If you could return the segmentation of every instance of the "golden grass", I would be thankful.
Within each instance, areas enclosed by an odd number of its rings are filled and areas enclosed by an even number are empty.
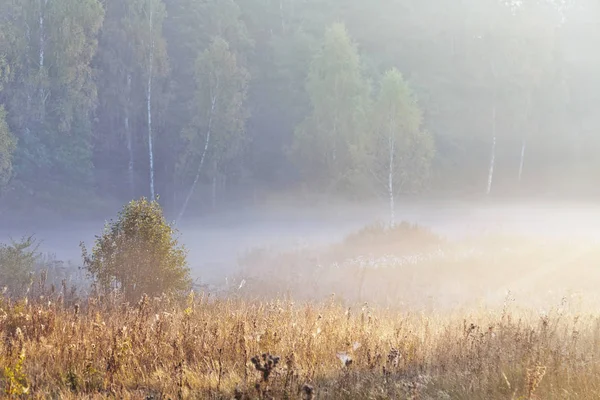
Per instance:
[[[544,315],[515,310],[483,310],[438,316],[361,308],[343,308],[333,299],[327,303],[303,305],[284,300],[258,303],[210,299],[205,297],[178,304],[165,298],[144,300],[136,305],[119,305],[115,299],[102,304],[90,299],[84,307],[67,309],[55,303],[31,304],[3,302],[0,308],[0,364],[5,367],[0,386],[4,393],[17,393],[25,387],[32,398],[187,398],[210,399],[232,398],[255,399],[265,398],[364,399],[534,399],[591,399],[600,397],[600,315],[576,315],[558,308]],[[269,362],[263,361],[263,354],[276,357]]]

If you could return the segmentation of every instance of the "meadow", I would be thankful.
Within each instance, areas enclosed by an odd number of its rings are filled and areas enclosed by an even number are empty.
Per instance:
[[[240,275],[220,292],[192,292],[186,299],[144,297],[137,303],[127,303],[116,294],[107,297],[79,295],[67,287],[47,287],[44,275],[35,279],[26,298],[0,300],[0,388],[5,396],[30,398],[215,399],[589,399],[600,398],[600,316],[594,294],[600,274],[594,261],[600,259],[594,243],[533,240],[519,237],[491,236],[449,241],[419,227],[404,224],[391,231],[379,226],[368,227],[334,246],[277,253],[266,249],[253,251],[240,260]]]

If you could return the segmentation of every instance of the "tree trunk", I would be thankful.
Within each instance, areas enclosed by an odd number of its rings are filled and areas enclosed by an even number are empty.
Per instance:
[[[44,68],[45,58],[45,30],[44,26],[45,20],[45,12],[47,8],[48,0],[40,0],[39,27],[39,64],[40,72],[43,72]],[[45,92],[44,87],[45,81],[39,83],[40,87],[40,122],[43,122],[45,119],[45,103],[47,96]]]
[[[519,169],[518,178],[519,183],[520,183],[522,179],[522,175],[524,163],[525,154],[526,150],[526,138],[523,138],[521,152]]]
[[[44,15],[46,8],[48,0],[40,0],[39,26],[39,40],[40,44],[39,53],[39,61],[40,69],[44,67],[45,50],[44,21]]]
[[[217,184],[218,166],[216,159],[214,162],[214,171],[212,179],[212,194],[211,198],[212,202],[212,210],[214,211],[216,208],[217,188]]]
[[[26,24],[26,51],[27,57],[25,58],[26,68],[28,73],[31,74],[31,62],[30,58],[31,50],[32,39],[31,34],[31,29],[29,24]],[[25,115],[31,115],[32,97],[33,93],[31,81],[30,79],[26,84],[26,90],[27,94],[26,99],[26,111]],[[29,122],[25,122],[25,128],[28,132],[29,128]]]
[[[125,121],[124,119],[126,136],[128,155],[129,153],[128,174],[128,178],[130,191],[130,195],[133,199],[135,196],[134,169],[134,162],[133,143],[130,125],[129,106],[130,108],[131,81],[132,79],[130,72],[127,76],[127,97],[125,107]]]
[[[280,15],[281,23],[282,33],[285,33],[286,29],[284,15],[283,4],[283,0],[280,0]]]
[[[183,205],[177,220],[177,224],[181,220],[187,208],[189,201],[195,190],[195,188],[200,177],[202,168],[210,141],[210,137],[211,133],[209,128],[206,138],[205,145],[201,158],[196,175],[189,192],[186,197]]]
[[[152,139],[152,116],[151,109],[152,87],[153,70],[154,46],[154,38],[152,37],[149,57],[147,94],[147,105],[148,127],[148,144],[150,176],[150,188],[151,200],[154,201],[155,199],[154,172],[153,146]],[[150,35],[153,36],[153,31],[152,27],[153,21],[153,11],[151,6],[150,13]]]
[[[389,139],[389,164],[388,185],[388,189],[390,208],[390,226],[392,229],[395,225],[395,213],[394,190],[394,144],[395,146],[393,134],[390,134]]]
[[[532,100],[533,96],[533,89],[531,89],[527,92],[527,96],[526,101],[527,101],[526,118],[526,129],[523,136],[521,150],[519,168],[518,177],[518,181],[520,185],[522,179],[522,175],[526,150],[528,136],[530,132],[529,131],[533,124],[534,119],[533,110]]]
[[[211,107],[207,129],[206,139],[205,144],[196,176],[185,200],[176,222],[179,223],[185,212],[190,199],[194,192],[198,181],[200,177],[202,168],[207,152],[210,142],[212,127],[212,123],[214,114],[216,110],[216,105],[218,97],[219,79],[217,79],[216,85],[215,92],[212,96],[211,103]]]
[[[488,177],[487,190],[488,196],[491,192],[495,164],[496,148],[496,105],[494,101],[492,112],[492,146],[490,164]]]

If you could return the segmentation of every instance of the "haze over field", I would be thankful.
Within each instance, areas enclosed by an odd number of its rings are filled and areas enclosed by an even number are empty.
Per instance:
[[[179,225],[181,242],[189,249],[189,263],[193,278],[212,287],[223,287],[226,281],[235,277],[240,279],[240,258],[253,250],[266,248],[274,252],[303,249],[309,251],[342,242],[345,237],[370,224],[387,221],[388,211],[385,203],[373,203],[369,205],[348,205],[318,209],[305,207],[250,208],[183,221]],[[528,239],[543,242],[558,240],[572,244],[583,243],[591,245],[600,243],[600,208],[592,203],[521,201],[511,203],[506,201],[493,204],[451,201],[436,202],[408,201],[397,210],[398,220],[418,224],[449,240],[460,242],[464,238],[479,237],[483,235],[501,235],[508,237],[523,238],[523,247]],[[9,235],[15,238],[33,233],[42,241],[40,251],[54,253],[59,260],[72,261],[76,266],[81,263],[80,240],[91,246],[95,235],[100,235],[103,221],[76,223],[63,222],[58,230],[55,226],[31,227],[0,232],[0,237],[7,243]],[[570,274],[577,276],[570,289],[576,291],[589,284],[589,275],[570,269]],[[515,282],[527,275],[527,271],[516,271],[512,277]],[[509,290],[511,285],[494,288],[494,282],[488,281],[489,289]],[[419,254],[421,249],[404,249],[405,254]],[[539,270],[543,276],[545,265],[528,265]],[[556,268],[548,269],[546,276],[556,275]],[[516,260],[525,264],[529,263],[527,257]],[[502,248],[507,245],[500,241],[495,247]],[[433,275],[426,279],[438,280]],[[441,299],[447,293],[438,293]],[[482,263],[481,270],[489,267]]]

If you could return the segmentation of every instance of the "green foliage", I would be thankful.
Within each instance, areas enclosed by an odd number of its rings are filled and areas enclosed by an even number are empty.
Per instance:
[[[6,112],[3,105],[0,103],[0,190],[8,181],[12,174],[12,161],[13,153],[16,148],[16,140],[10,131],[6,118]],[[6,59],[6,49],[4,49],[6,43],[5,34],[0,31],[0,100],[4,86],[8,81],[10,73],[10,69]],[[2,25],[0,25],[0,30],[2,30]]]
[[[194,106],[194,117],[190,125],[183,131],[183,136],[187,144],[183,156],[186,163],[191,163],[190,168],[195,172],[207,145],[213,166],[210,174],[214,176],[220,173],[223,165],[234,160],[242,151],[246,142],[245,125],[248,114],[246,106],[247,87],[250,78],[247,70],[239,64],[235,53],[231,51],[229,45],[224,39],[218,37],[213,39],[210,46],[197,58],[195,75],[196,83],[196,92]]]
[[[38,245],[33,237],[24,237],[19,241],[11,241],[10,245],[4,244],[0,244],[0,289],[7,291],[9,296],[19,296],[24,294],[26,289],[31,282],[36,262],[39,258]]]
[[[171,98],[166,115],[166,128],[170,133],[180,134],[177,142],[173,136],[160,145],[168,148],[169,160],[173,165],[175,178],[182,183],[187,192],[191,175],[196,176],[200,157],[198,153],[204,148],[204,138],[206,134],[206,120],[207,110],[204,97],[211,97],[206,93],[201,93],[208,83],[199,68],[198,61],[203,55],[215,51],[216,42],[222,40],[226,43],[227,51],[234,58],[235,68],[248,74],[246,83],[241,87],[237,78],[228,87],[243,91],[245,97],[250,76],[247,61],[252,52],[254,43],[242,18],[242,10],[238,0],[179,0],[166,2],[168,17],[165,21],[165,35],[168,39],[168,55],[173,69],[170,77]],[[232,143],[231,152],[237,156],[239,149],[245,149],[246,135],[239,135],[240,143]],[[190,136],[196,136],[200,143],[190,143]],[[244,134],[246,117],[244,117],[242,130]],[[225,110],[216,110],[224,116]],[[224,170],[223,165],[218,166],[217,170]],[[244,103],[244,113],[248,109]],[[233,110],[240,105],[232,105]],[[234,114],[230,119],[237,119]]]
[[[356,45],[352,42],[344,25],[337,23],[327,29],[321,46],[316,53],[311,64],[306,87],[312,107],[311,113],[296,130],[292,151],[305,175],[311,181],[336,190],[352,188],[359,174],[360,159],[364,154],[364,146],[366,142],[366,121],[369,105],[369,95],[368,86],[362,74],[360,59]]]
[[[44,2],[34,1],[12,2],[3,5],[1,27],[4,32],[4,46],[0,45],[0,53],[5,46],[5,61],[10,67],[11,76],[0,99],[8,113],[7,121],[11,131],[19,141],[13,158],[15,188],[22,188],[21,195],[34,193],[38,190],[51,190],[57,192],[57,188],[66,185],[82,189],[91,187],[93,175],[91,136],[91,120],[96,102],[96,85],[93,74],[92,61],[97,49],[97,37],[102,26],[104,14],[101,2],[97,0],[54,0]]]
[[[11,133],[8,125],[6,121],[6,113],[3,106],[0,105],[0,188],[7,183],[11,176],[12,172],[12,157],[16,147],[16,141],[14,137]]]
[[[47,37],[52,39],[47,50],[48,56],[57,55],[48,60],[54,71],[48,70],[50,96],[54,102],[52,109],[56,111],[56,129],[61,133],[69,133],[74,131],[74,121],[78,116],[85,115],[94,109],[96,101],[96,84],[94,80],[91,62],[96,52],[98,44],[97,36],[103,24],[104,12],[101,2],[97,0],[56,0],[48,2],[49,6],[47,13]]]
[[[5,366],[4,368],[5,394],[9,396],[22,396],[29,393],[29,386],[27,381],[27,377],[23,370],[23,366],[25,359],[25,353],[22,349],[14,366]]]
[[[129,301],[137,301],[141,295],[157,296],[163,293],[178,294],[190,288],[191,282],[187,265],[185,248],[179,245],[177,239],[173,237],[174,229],[167,224],[159,204],[155,201],[150,202],[144,198],[130,202],[120,210],[118,220],[106,225],[104,233],[97,238],[92,253],[88,254],[85,245],[81,244],[85,268],[99,286],[105,293],[117,287]]]

